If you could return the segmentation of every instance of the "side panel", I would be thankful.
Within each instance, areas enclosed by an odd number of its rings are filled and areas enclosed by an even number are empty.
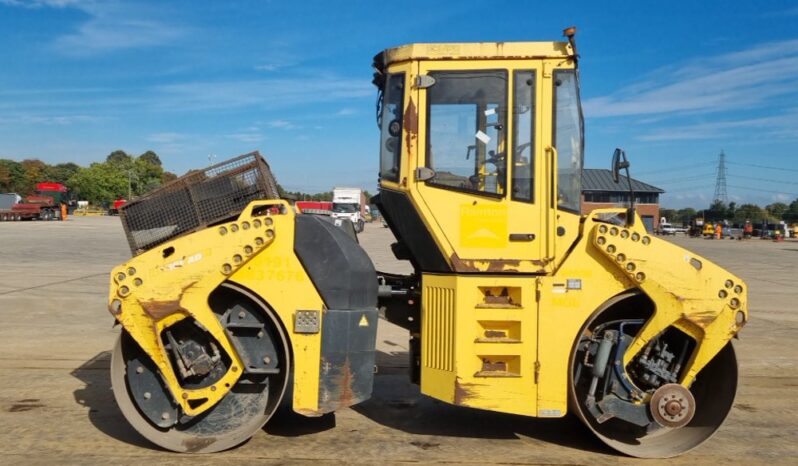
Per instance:
[[[430,232],[430,228],[425,224],[416,207],[412,203],[410,197],[405,193],[386,189],[382,189],[379,195],[379,203],[386,221],[397,238],[407,249],[414,268],[430,272],[447,272],[452,271]]]
[[[537,387],[535,382],[536,342],[536,322],[535,279],[530,277],[432,275],[424,274],[422,278],[422,295],[421,392],[456,405],[533,416],[536,412]]]
[[[566,414],[568,407],[568,367],[572,348],[579,333],[588,318],[604,303],[616,295],[632,287],[631,283],[618,273],[614,273],[617,268],[592,246],[587,238],[582,237],[555,275],[540,278],[540,298],[538,314],[539,328],[539,348],[543,349],[538,357],[540,363],[537,417],[559,417]]]
[[[364,250],[342,230],[328,221],[312,216],[299,215],[291,224],[292,229],[281,228],[272,248],[265,250],[231,278],[249,288],[262,297],[278,314],[290,339],[294,361],[294,410],[306,415],[319,415],[366,400],[370,397],[373,378],[377,322],[377,281],[373,265]]]
[[[243,267],[230,277],[230,280],[251,290],[263,298],[278,315],[289,338],[293,356],[294,379],[293,396],[293,409],[300,413],[314,414],[318,410],[319,376],[319,364],[321,352],[321,333],[294,333],[294,314],[296,310],[311,310],[322,311],[324,303],[294,252],[294,221],[281,223],[279,231],[275,231],[273,244],[254,257]]]
[[[318,412],[331,412],[367,400],[371,396],[374,376],[376,333],[378,321],[378,313],[376,308],[360,310],[325,310],[322,319],[322,350],[320,366],[319,406]]]
[[[316,287],[328,309],[354,309],[367,308],[376,309],[377,299],[376,272],[372,263],[366,252],[341,228],[335,226],[332,222],[317,216],[299,215],[296,218],[296,229],[294,237],[294,251]]]

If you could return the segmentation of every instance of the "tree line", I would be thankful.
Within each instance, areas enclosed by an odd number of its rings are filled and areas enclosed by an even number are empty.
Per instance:
[[[280,198],[296,201],[333,201],[333,192],[329,191],[320,193],[306,193],[299,191],[286,191],[278,183],[277,188]],[[369,202],[372,196],[369,192],[364,190],[366,201]]]
[[[674,209],[660,208],[660,215],[673,224],[680,224],[689,225],[694,218],[701,217],[710,222],[727,220],[731,223],[743,224],[746,220],[756,224],[766,223],[777,223],[783,221],[789,224],[798,222],[798,198],[789,204],[778,202],[761,207],[755,204],[747,203],[739,205],[734,202],[724,203],[720,201],[714,201],[708,209],[698,210],[692,208]]]
[[[37,159],[28,159],[18,162],[13,160],[0,158],[0,193],[13,192],[23,196],[34,194],[36,183],[43,182],[57,182],[66,185],[73,194],[74,199],[89,201],[92,205],[107,206],[116,199],[132,199],[177,178],[175,174],[163,169],[161,160],[155,152],[147,151],[138,156],[131,155],[121,150],[115,150],[108,155],[104,162],[91,163],[87,168],[70,162],[51,165]],[[278,183],[278,192],[281,198],[296,200],[331,201],[333,197],[332,191],[317,193],[306,193],[299,191],[286,191]],[[370,199],[371,195],[366,191],[366,198]]]
[[[148,151],[138,156],[133,156],[121,150],[117,150],[110,153],[104,162],[91,163],[87,168],[73,163],[65,163],[50,165],[37,159],[27,159],[19,162],[8,159],[0,159],[0,192],[14,192],[22,196],[32,194],[35,190],[35,185],[40,182],[56,182],[67,185],[76,200],[85,200],[95,205],[106,205],[117,199],[127,199],[143,194],[176,178],[175,174],[164,170],[160,159],[154,151]]]

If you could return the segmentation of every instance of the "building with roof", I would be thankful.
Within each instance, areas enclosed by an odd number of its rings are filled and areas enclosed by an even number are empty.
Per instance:
[[[629,185],[626,177],[621,175],[617,184],[613,181],[612,172],[608,169],[584,169],[582,175],[582,213],[586,214],[595,209],[606,208],[628,207],[630,198]],[[659,195],[666,191],[638,180],[631,178],[631,185],[635,195],[635,206],[638,213],[641,217],[648,231],[653,232],[659,225]]]

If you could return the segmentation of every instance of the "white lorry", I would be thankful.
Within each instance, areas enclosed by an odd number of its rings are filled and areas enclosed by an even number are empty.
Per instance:
[[[359,188],[337,187],[333,189],[333,203],[331,216],[335,219],[346,219],[351,221],[357,232],[362,232],[365,224],[366,204],[365,193]]]

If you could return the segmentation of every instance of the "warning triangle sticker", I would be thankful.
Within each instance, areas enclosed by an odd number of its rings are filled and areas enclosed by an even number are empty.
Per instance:
[[[368,321],[365,315],[365,313],[361,318],[358,325],[361,327],[368,327],[369,325]]]

